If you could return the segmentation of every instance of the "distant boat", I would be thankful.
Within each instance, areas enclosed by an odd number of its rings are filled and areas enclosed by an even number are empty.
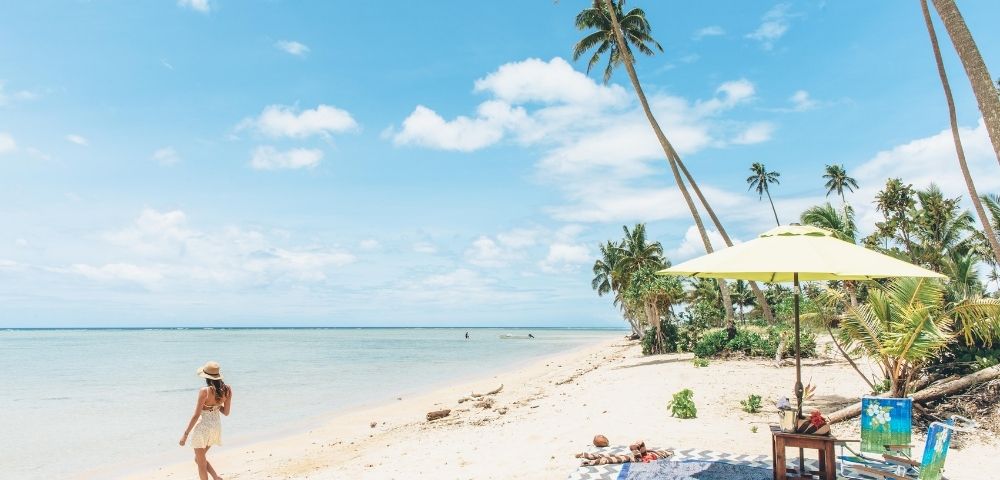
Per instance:
[[[526,339],[535,338],[528,335],[526,335],[502,334],[498,336],[501,339]]]

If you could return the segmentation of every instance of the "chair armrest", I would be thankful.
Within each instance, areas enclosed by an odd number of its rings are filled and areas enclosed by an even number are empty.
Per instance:
[[[886,462],[891,463],[908,466],[912,466],[917,467],[921,466],[921,463],[908,459],[901,457],[890,455],[882,455]]]

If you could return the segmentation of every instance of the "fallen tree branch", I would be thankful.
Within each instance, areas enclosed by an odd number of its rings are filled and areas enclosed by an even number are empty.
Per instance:
[[[426,416],[427,421],[431,421],[446,417],[450,415],[451,411],[449,408],[444,410],[433,411],[427,413]]]
[[[978,384],[1000,378],[1000,364],[953,380],[932,385],[911,395],[915,402],[924,402],[962,391]],[[829,424],[833,424],[854,418],[861,414],[861,406],[860,402],[832,413],[826,417]],[[886,397],[890,394],[882,394],[881,397]]]

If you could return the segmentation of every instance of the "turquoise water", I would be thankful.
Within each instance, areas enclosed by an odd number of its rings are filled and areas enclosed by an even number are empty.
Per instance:
[[[529,360],[551,355],[622,335],[621,331],[544,329],[532,330],[535,340],[499,339],[505,333],[525,335],[527,330],[503,329],[470,329],[471,340],[464,340],[465,329],[169,329],[141,330],[0,330],[0,403],[0,463],[5,478],[71,478],[80,472],[150,465],[177,458],[177,442],[193,410],[198,387],[205,385],[194,371],[207,360],[217,360],[235,392],[232,415],[224,419],[225,449],[265,436],[307,428],[310,419],[339,410],[382,403],[439,386],[498,372]]]

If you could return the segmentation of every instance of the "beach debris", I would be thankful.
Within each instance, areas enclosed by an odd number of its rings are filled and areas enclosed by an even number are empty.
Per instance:
[[[594,446],[602,448],[604,447],[608,447],[610,443],[607,437],[603,435],[599,434],[593,438],[593,442]]]
[[[371,423],[370,421],[370,428],[375,429],[378,423],[376,421],[372,421]]]
[[[445,409],[443,410],[439,410],[426,413],[426,417],[427,421],[432,421],[449,416],[452,410],[448,409]]]
[[[505,415],[508,411],[508,408],[506,407],[500,407],[495,410],[495,411],[501,415]]]
[[[488,409],[492,408],[494,404],[494,400],[491,398],[485,398],[473,404],[475,405],[473,406],[484,409]]]
[[[463,403],[469,401],[480,399],[491,395],[495,395],[501,392],[504,386],[502,383],[500,386],[493,390],[485,393],[478,393],[472,392],[468,397],[464,397],[458,400],[458,403]],[[488,408],[487,406],[483,408]]]

